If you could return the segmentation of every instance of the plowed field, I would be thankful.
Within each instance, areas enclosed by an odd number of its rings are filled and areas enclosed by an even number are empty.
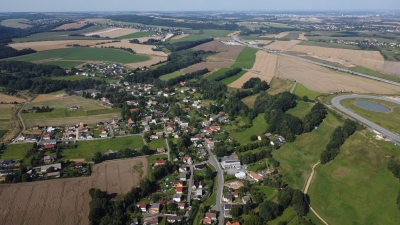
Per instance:
[[[380,72],[387,74],[396,76],[400,76],[400,62],[389,61],[385,61],[383,66]]]
[[[192,49],[197,50],[212,51],[219,52],[218,54],[208,57],[208,60],[213,61],[235,61],[238,56],[243,49],[244,48],[243,46],[231,45],[226,45],[219,41],[213,41],[211,42],[205,43],[195,47]]]

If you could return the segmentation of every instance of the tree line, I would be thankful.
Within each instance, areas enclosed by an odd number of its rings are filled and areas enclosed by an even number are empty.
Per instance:
[[[37,110],[35,111],[39,113],[44,112],[50,112],[54,109],[53,108],[49,108],[49,106],[41,106],[43,107],[37,106],[32,106],[31,110],[32,109],[33,110]],[[22,113],[27,113],[28,111],[24,109],[23,108]]]
[[[35,53],[36,51],[30,48],[26,48],[21,50],[17,50],[9,46],[1,45],[0,46],[0,59],[2,59],[19,56]]]
[[[199,45],[205,43],[210,42],[214,40],[214,38],[205,38],[207,39],[202,39],[194,41],[185,41],[173,43],[168,43],[170,42],[163,43],[163,44],[166,48],[172,52],[173,51],[178,51],[188,49]]]
[[[225,79],[236,75],[242,71],[242,69],[240,68],[234,68],[232,69],[227,71],[222,75],[215,78],[212,80],[219,81],[223,80]]]
[[[190,80],[196,78],[198,78],[209,72],[210,71],[206,68],[201,70],[200,70],[190,73],[184,74],[184,75],[169,79],[170,80],[164,81],[159,79],[155,79],[153,83],[155,87],[162,88],[173,86],[178,84],[181,82]]]

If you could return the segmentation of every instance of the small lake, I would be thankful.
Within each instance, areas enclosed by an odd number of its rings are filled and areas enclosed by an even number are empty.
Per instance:
[[[356,105],[364,109],[377,112],[389,112],[391,109],[383,105],[376,103],[368,101],[361,100],[357,100],[353,102]]]

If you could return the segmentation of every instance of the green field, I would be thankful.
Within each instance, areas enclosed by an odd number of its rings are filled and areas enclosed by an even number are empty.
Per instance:
[[[265,37],[261,37],[257,35],[252,35],[250,36],[240,36],[241,39],[246,40],[276,40],[275,38]]]
[[[377,77],[393,81],[398,82],[400,81],[400,78],[398,77],[385,74],[369,69],[361,66],[355,66],[357,67],[352,67],[351,70],[354,71]]]
[[[167,149],[165,140],[164,138],[160,138],[160,139],[153,140],[148,142],[148,147],[153,150],[157,150],[157,148],[163,148]]]
[[[26,19],[4,19],[6,20],[2,20],[1,23],[2,26],[17,28],[25,29],[26,28],[31,27],[31,25],[22,23],[20,22],[29,21]]]
[[[295,141],[290,143],[286,143],[278,150],[273,152],[273,157],[280,162],[280,171],[283,175],[283,179],[293,188],[300,189],[302,190],[311,172],[311,169],[314,163],[319,162],[320,154],[324,149],[330,139],[335,127],[342,123],[332,114],[328,113],[327,117],[324,121],[318,128],[309,133],[307,133],[297,136]]]
[[[245,47],[239,55],[235,63],[230,67],[235,68],[235,67],[242,68],[252,68],[252,67],[255,62],[257,49],[252,48],[248,47]]]
[[[4,160],[14,160],[23,159],[25,156],[27,151],[32,148],[33,144],[31,143],[27,143],[29,144],[19,144],[7,145],[6,149],[2,155],[1,154],[1,159]]]
[[[229,34],[233,32],[232,31],[222,30],[190,30],[189,29],[188,33],[193,34],[198,34],[210,37],[225,37]]]
[[[243,103],[245,103],[249,108],[253,108],[255,101],[258,96],[258,94],[254,95],[252,95],[244,98],[242,99],[241,99]]]
[[[242,70],[241,72],[231,77],[226,78],[220,81],[222,83],[226,85],[227,85],[237,80],[238,79],[248,71]]]
[[[315,46],[331,48],[336,48],[349,49],[358,50],[360,49],[356,46],[343,44],[337,43],[324,42],[310,41],[303,41],[298,44],[300,45]]]
[[[156,34],[156,32],[152,31],[147,31],[145,32],[138,32],[122,36],[118,37],[118,39],[133,39],[137,38],[146,37]]]
[[[186,41],[195,41],[203,39],[209,38],[209,37],[202,35],[188,35],[188,36],[178,39],[171,39],[166,42],[170,43],[174,43]]]
[[[287,207],[289,208],[286,208],[282,215],[277,218],[273,220],[268,222],[268,225],[278,225],[280,221],[281,222],[287,222],[288,225],[293,224],[289,222],[296,220],[296,213],[292,207]]]
[[[308,113],[310,112],[313,105],[313,104],[309,102],[297,101],[297,104],[295,108],[290,109],[285,113],[288,113],[292,115],[300,118],[301,119]]]
[[[261,134],[266,131],[268,125],[267,125],[265,120],[264,118],[264,114],[259,114],[253,121],[253,126],[250,128],[245,129],[241,131],[235,132],[234,131],[230,132],[230,136],[241,144],[245,144],[251,142],[250,140],[250,136],[255,135],[257,136]],[[225,127],[224,125],[223,129],[227,129]]]
[[[311,200],[311,204],[316,212],[330,224],[398,224],[400,220],[400,214],[396,204],[396,200],[400,186],[399,182],[386,167],[389,156],[393,155],[399,157],[400,155],[400,147],[387,142],[374,140],[371,132],[364,130],[352,135],[344,144],[341,148],[340,153],[334,160],[325,165],[320,165],[316,167],[316,173],[308,193]]]
[[[317,34],[322,36],[308,36],[307,38],[312,41],[326,40],[326,41],[335,39],[349,41],[363,40],[365,39],[376,40],[380,42],[399,42],[400,40],[398,33],[394,33],[388,32],[385,33],[377,31],[368,31],[366,32],[362,31],[352,32],[330,31],[313,31],[312,34]]]
[[[72,111],[66,108],[62,109],[54,109],[50,112],[34,113],[21,113],[22,118],[25,120],[37,119],[54,118],[79,117],[77,116],[91,116],[104,114],[115,113],[119,113],[121,109],[115,109],[107,108],[91,110],[80,109]]]
[[[398,48],[392,47],[381,47],[381,52],[385,57],[386,55],[388,61],[400,61],[399,59],[400,57],[400,52]],[[396,55],[397,57],[397,58],[395,57]],[[399,41],[400,43],[400,40]]]
[[[100,152],[104,153],[110,150],[116,151],[126,149],[126,148],[133,149],[137,149],[143,146],[143,141],[141,136],[135,135],[135,136],[116,138],[105,139],[101,140],[85,141],[78,141],[78,147],[75,149],[67,149],[63,150],[62,154],[65,159],[84,158],[88,161],[91,161],[93,156],[96,152]]]
[[[44,62],[40,64],[52,65],[56,65],[59,66],[63,68],[72,68],[80,65],[84,63],[84,61],[46,61],[48,62]]]
[[[270,88],[267,90],[268,94],[274,95],[285,91],[290,91],[294,84],[294,81],[292,80],[286,79],[282,79],[275,77],[274,76],[270,83]]]
[[[370,99],[371,100],[365,99],[359,99],[359,100],[375,102],[376,103],[382,104],[390,108],[392,110],[389,112],[377,112],[364,109],[354,104],[353,101],[358,99],[345,99],[341,101],[342,105],[348,109],[369,120],[391,131],[396,133],[400,133],[400,108],[397,104],[389,102]]]
[[[282,38],[293,40],[297,40],[299,38],[299,34],[303,33],[300,31],[292,31],[287,35]]]
[[[324,94],[319,92],[313,91],[307,88],[303,85],[299,83],[297,83],[293,94],[294,94],[302,98],[303,96],[307,96],[309,100],[314,100],[319,96]]]
[[[91,79],[105,81],[110,82],[114,82],[118,80],[116,79],[109,78],[93,77],[89,77],[78,75],[69,75],[71,76],[54,77],[50,77],[50,79],[55,80],[68,80],[72,81],[81,80]]]
[[[176,71],[174,72],[160,76],[159,79],[162,80],[166,81],[173,78],[178,77],[182,75],[180,71]]]
[[[108,48],[95,48],[80,47],[76,48],[71,48],[59,49],[44,51],[24,56],[14,58],[14,60],[21,61],[34,61],[50,59],[55,58],[60,58],[64,60],[77,60],[102,61],[106,61],[122,63],[130,63],[144,61],[150,59],[150,57],[142,55],[133,54],[120,50]]]
[[[221,68],[219,69],[210,75],[205,78],[211,80],[212,80],[217,78],[221,76],[226,72],[230,70],[230,68]]]

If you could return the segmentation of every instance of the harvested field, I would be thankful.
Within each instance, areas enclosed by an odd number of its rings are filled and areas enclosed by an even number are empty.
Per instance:
[[[260,44],[267,45],[271,43],[273,41],[267,40],[254,40],[256,41]]]
[[[24,102],[27,100],[20,98],[19,98],[15,96],[8,95],[0,93],[0,102],[6,103],[15,102],[15,101],[19,103]]]
[[[140,30],[128,28],[107,28],[105,29],[94,32],[83,34],[86,36],[98,35],[101,37],[107,37],[114,38],[126,35],[137,32]]]
[[[52,30],[61,30],[76,29],[80,28],[86,25],[86,23],[71,23],[67,24],[64,24]]]
[[[329,57],[343,60],[351,62],[353,64],[362,66],[376,71],[380,71],[384,65],[384,59],[382,55],[377,51],[355,50],[348,49],[330,48],[313,46],[297,45],[290,49],[292,51],[302,52],[306,53],[315,54],[315,55]]]
[[[275,76],[276,65],[277,61],[277,55],[266,53],[268,52],[262,51],[258,51],[256,54],[256,60],[251,70],[250,70],[238,79],[229,85],[229,87],[237,88],[241,88],[244,82],[248,81],[249,79],[253,77],[257,77],[265,81],[269,84],[274,76]]]
[[[219,52],[218,54],[208,57],[209,62],[210,61],[235,61],[238,56],[242,50],[243,50],[244,46],[232,45],[226,45],[219,41],[214,41],[206,43],[200,45],[193,48],[195,50],[214,51]]]
[[[266,46],[266,48],[271,50],[286,51],[292,48],[297,44],[301,42],[298,40],[291,40],[289,41],[276,41]]]
[[[43,51],[56,49],[65,48],[69,48],[65,45],[70,45],[77,44],[87,46],[85,45],[93,46],[91,45],[96,45],[97,43],[108,42],[112,42],[109,40],[63,40],[59,41],[49,41],[31,42],[27,42],[10,44],[8,45],[18,50],[20,50],[26,48],[31,48],[37,51]]]
[[[162,38],[162,36],[158,35],[157,36],[147,37],[135,38],[133,39],[138,39],[139,42],[142,43],[149,40],[150,39],[161,40]]]
[[[32,103],[43,102],[56,100],[60,100],[66,98],[68,98],[63,94],[58,95],[46,94],[42,94],[40,95],[39,95],[34,99],[31,101]]]
[[[343,91],[349,92],[383,94],[398,94],[400,91],[400,87],[357,76],[335,71],[296,59],[282,56],[278,56],[278,64],[277,77],[284,79],[291,79],[296,80],[311,90],[323,93],[331,93]]]
[[[136,44],[130,43],[128,39],[124,39],[119,42],[115,42],[99,45],[95,46],[98,47],[108,47],[112,46],[118,48],[122,47],[126,48],[130,48],[139,54],[153,55],[162,56],[167,56],[167,54],[161,51],[154,51],[151,49],[156,47],[157,46],[150,45]]]
[[[389,61],[385,61],[383,66],[380,72],[387,74],[396,76],[400,76],[400,62]]]
[[[95,100],[90,99],[86,99],[82,97],[78,96],[64,96],[64,94],[57,95],[45,94],[41,94],[36,97],[33,101],[27,104],[26,103],[25,109],[31,108],[33,106],[48,106],[51,108],[57,109],[61,109],[68,108],[72,106],[78,106],[86,110],[94,110],[105,109],[106,107],[100,105],[100,102]]]
[[[175,40],[178,39],[183,38],[190,35],[191,34],[180,34],[182,35],[177,35],[172,37],[171,40]]]
[[[278,34],[273,34],[265,36],[261,36],[263,37],[276,38],[282,38],[288,35],[290,32],[282,32]]]
[[[167,33],[167,35],[161,40],[164,42],[174,36],[175,35],[171,33]]]
[[[167,57],[159,56],[150,56],[150,60],[140,62],[125,64],[124,65],[131,68],[140,68],[145,67],[143,66],[149,67],[160,62],[166,61],[167,59]]]
[[[185,73],[188,73],[195,72],[195,71],[207,68],[211,71],[217,68],[227,68],[231,66],[234,62],[232,61],[230,62],[202,62],[188,67],[183,69],[182,71]]]
[[[43,224],[43,220],[48,224],[89,224],[88,218],[89,212],[89,203],[91,199],[89,193],[90,188],[98,188],[111,194],[125,194],[133,187],[138,185],[140,180],[147,176],[148,160],[144,157],[130,159],[109,161],[92,166],[92,176],[66,179],[57,179],[27,183],[21,183],[10,185],[0,185],[0,200],[3,204],[0,205],[0,224]],[[140,175],[134,168],[136,166],[141,166],[144,172]]]
[[[299,38],[298,39],[303,41],[307,41],[308,39],[305,35],[305,34],[303,31],[299,36]]]

